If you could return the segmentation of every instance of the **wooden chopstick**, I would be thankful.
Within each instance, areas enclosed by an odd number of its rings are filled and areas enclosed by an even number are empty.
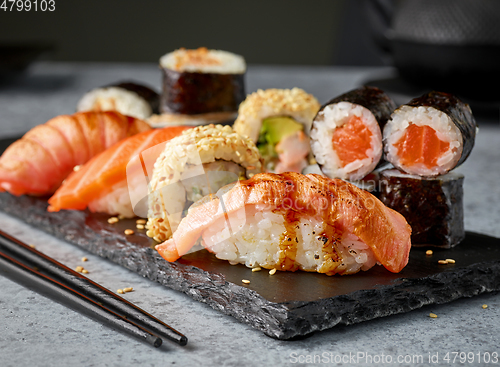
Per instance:
[[[187,345],[187,337],[169,326],[163,322],[130,302],[73,270],[0,230],[0,250],[3,249],[18,259],[17,263],[25,263],[24,268],[33,271],[47,279],[54,281],[59,285],[63,285],[66,289],[70,289],[86,299],[90,299],[104,308],[123,317],[137,326],[182,345]],[[42,275],[47,272],[49,276]]]

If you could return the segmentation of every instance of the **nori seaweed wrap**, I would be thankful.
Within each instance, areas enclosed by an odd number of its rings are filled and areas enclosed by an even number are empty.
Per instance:
[[[355,181],[361,179],[371,172],[380,162],[383,150],[382,137],[382,131],[383,127],[396,107],[391,98],[384,92],[376,87],[365,86],[340,95],[323,105],[313,121],[311,133],[311,148],[315,158],[324,174],[332,178],[340,178]]]
[[[465,237],[463,205],[463,184],[464,176],[457,173],[451,173],[433,178],[424,178],[403,173],[395,169],[382,171],[380,181],[380,200],[387,206],[397,211],[404,216],[412,228],[412,246],[429,246],[445,248],[455,247]]]
[[[398,108],[392,115],[384,129],[384,136],[386,159],[399,169],[411,174],[423,176],[435,176],[447,173],[464,162],[471,152],[474,145],[477,126],[470,107],[455,96],[447,93],[432,91]]]

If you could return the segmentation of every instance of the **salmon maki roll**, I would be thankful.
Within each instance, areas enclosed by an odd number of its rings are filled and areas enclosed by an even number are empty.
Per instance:
[[[311,132],[311,146],[312,152],[322,172],[330,178],[339,178],[352,181],[360,180],[373,171],[380,161],[383,153],[382,132],[383,127],[396,107],[393,101],[381,90],[375,87],[364,87],[353,90],[331,100],[322,107],[314,119]]]
[[[242,263],[249,267],[274,268],[285,271],[303,270],[328,274],[352,274],[362,270],[367,270],[379,263],[392,272],[399,272],[407,265],[411,243],[411,229],[403,216],[382,204],[377,198],[347,182],[314,174],[306,175],[295,173],[274,174],[266,173],[256,175],[249,180],[241,181],[235,186],[222,188],[215,196],[204,198],[192,206],[171,239],[155,247],[166,261],[174,261],[187,252],[201,238],[204,246],[218,258],[228,260],[231,264]]]
[[[474,145],[477,126],[469,105],[463,102],[451,94],[434,91],[412,100],[407,104],[400,107],[394,112],[384,129],[384,138],[386,159],[399,169],[409,174],[424,176],[436,176],[445,174],[461,164],[467,159]]]
[[[0,158],[0,192],[7,191],[17,196],[25,194],[41,196],[54,193],[68,175],[72,172],[74,167],[85,163],[93,157],[124,138],[152,129],[147,123],[141,120],[126,116],[114,111],[108,112],[82,112],[71,115],[64,115],[58,116],[41,125],[36,126],[6,149]]]
[[[152,173],[152,166],[163,149],[166,142],[182,133],[188,127],[171,127],[167,128],[150,130],[133,136],[123,140],[96,156],[69,176],[61,186],[49,200],[48,211],[55,212],[64,209],[83,210],[88,207],[92,212],[101,212],[113,215],[121,215],[127,217],[146,216],[146,209],[134,208],[134,204],[138,204],[142,198],[147,199],[147,184],[148,168]]]

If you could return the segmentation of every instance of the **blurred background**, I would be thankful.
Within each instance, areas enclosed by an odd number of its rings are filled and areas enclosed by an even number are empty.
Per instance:
[[[259,88],[300,86],[316,95],[322,103],[354,84],[370,84],[385,89],[399,104],[432,89],[455,93],[472,105],[474,113],[483,113],[498,122],[500,103],[500,0],[318,0],[306,2],[301,0],[235,2],[226,1],[94,0],[79,1],[37,0],[55,4],[55,11],[10,11],[0,8],[0,100],[3,112],[11,108],[12,88],[39,95],[45,91],[60,91],[61,98],[67,98],[62,91],[71,87],[75,95],[91,88],[115,82],[122,77],[117,65],[156,65],[161,56],[180,47],[191,48],[205,47],[225,50],[243,55],[250,66],[247,81],[247,92]],[[142,70],[137,66],[135,77],[159,89],[159,76]],[[76,63],[88,65],[99,63],[99,68],[88,72],[93,81],[85,79],[82,66],[78,77],[71,67]],[[55,62],[52,67],[45,66],[25,74],[33,60]],[[348,84],[341,81],[354,69],[358,70],[356,75],[365,75],[359,70],[370,71],[371,77],[354,79],[350,77]],[[345,70],[327,79],[324,72],[314,80],[315,72],[331,68]],[[294,71],[308,69],[309,80],[303,80]],[[44,116],[50,116],[42,102],[38,102]],[[256,71],[260,64],[272,67]],[[20,112],[12,110],[10,115],[18,116]],[[60,112],[71,111],[68,107]]]
[[[235,2],[220,0],[203,1],[115,0],[105,0],[67,1],[55,0],[56,11],[52,12],[26,11],[0,12],[0,43],[18,43],[44,44],[52,47],[50,59],[61,61],[84,61],[157,62],[160,56],[179,47],[196,48],[201,46],[227,50],[244,55],[248,63],[255,64],[312,65],[380,65],[382,60],[371,38],[368,25],[363,14],[364,1],[352,0],[319,0],[308,2],[299,0]]]

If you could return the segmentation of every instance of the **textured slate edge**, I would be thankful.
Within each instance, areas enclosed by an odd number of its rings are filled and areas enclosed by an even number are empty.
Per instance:
[[[210,273],[192,266],[175,263],[167,263],[151,248],[138,246],[127,241],[126,236],[109,231],[106,227],[106,223],[92,223],[93,228],[85,224],[87,212],[73,212],[49,213],[45,212],[46,205],[42,200],[28,197],[17,198],[5,193],[0,193],[0,209],[8,214],[15,216],[29,224],[97,255],[110,260],[128,269],[168,287],[181,292],[263,332],[270,337],[284,340],[306,335],[316,331],[328,329],[338,324],[348,325],[381,317],[410,311],[426,305],[446,303],[462,297],[471,297],[482,293],[500,290],[500,262],[482,263],[437,274],[424,278],[406,279],[401,283],[369,290],[362,290],[346,295],[310,302],[273,303],[260,296],[257,292],[227,281],[223,275],[216,273]]]

